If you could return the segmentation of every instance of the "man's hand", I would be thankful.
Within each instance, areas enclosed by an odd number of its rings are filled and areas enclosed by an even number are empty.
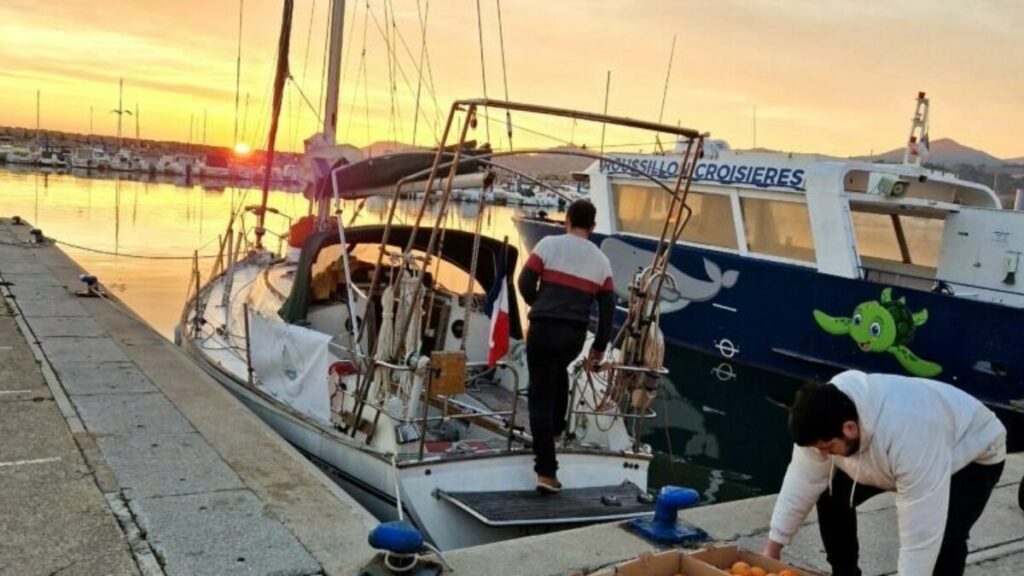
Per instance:
[[[781,553],[783,545],[777,542],[767,539],[763,547],[762,554],[770,558],[777,560],[781,560]]]
[[[605,353],[591,349],[588,354],[588,355],[584,361],[584,367],[589,371],[598,371],[602,368],[601,364]]]

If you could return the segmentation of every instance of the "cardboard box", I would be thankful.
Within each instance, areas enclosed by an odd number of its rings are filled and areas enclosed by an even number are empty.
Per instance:
[[[779,574],[782,570],[792,570],[800,576],[817,576],[816,574],[787,565],[781,562],[736,546],[726,546],[715,548],[710,548],[696,552],[690,555],[690,559],[718,568],[714,573],[718,576],[729,574],[729,570],[735,562],[741,561],[753,566],[758,566],[764,569],[769,573]]]
[[[680,573],[689,576],[721,576],[721,571],[691,557],[679,550],[670,550],[656,554],[649,552],[643,553],[635,559],[590,574],[590,576],[675,576]]]

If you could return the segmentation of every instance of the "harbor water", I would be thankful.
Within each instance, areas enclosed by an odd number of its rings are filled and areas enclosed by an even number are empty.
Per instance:
[[[38,228],[164,336],[171,339],[192,280],[193,256],[197,252],[205,279],[232,213],[259,202],[260,190],[186,182],[182,180],[125,179],[107,174],[95,176],[84,173],[49,173],[0,169],[0,216],[20,216]],[[643,438],[657,453],[651,469],[650,488],[672,483],[696,488],[708,504],[777,492],[791,450],[786,425],[786,404],[800,383],[793,379],[672,346],[665,352],[670,383],[654,405],[655,415],[646,421]],[[473,231],[479,218],[483,234],[508,241],[526,255],[512,219],[520,209],[508,206],[488,206],[481,213],[477,204],[455,204],[448,217],[449,226]],[[268,247],[275,250],[291,219],[306,215],[308,202],[298,190],[272,190],[268,204],[281,214],[267,214]],[[370,224],[382,221],[388,202],[375,197],[357,214],[356,223]],[[418,203],[405,200],[398,211],[398,222],[410,222]],[[347,223],[356,209],[355,203],[344,205],[343,215]]]

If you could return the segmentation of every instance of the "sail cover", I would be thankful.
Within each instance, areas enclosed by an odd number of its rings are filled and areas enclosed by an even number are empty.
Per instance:
[[[300,412],[326,424],[330,424],[330,400],[327,381],[329,363],[328,346],[331,336],[312,330],[266,318],[250,309],[249,313],[250,345],[252,367],[258,379],[258,388]]]
[[[517,249],[498,240],[484,236],[480,238],[477,268],[475,278],[486,293],[491,292],[497,282],[507,282],[510,297],[508,303],[511,338],[518,339],[523,337],[514,289],[511,283],[518,256]],[[305,323],[311,300],[312,267],[322,249],[340,243],[339,232],[335,229],[310,235],[303,245],[295,273],[291,291],[278,313],[285,322],[296,324]],[[474,235],[465,231],[449,229],[445,232],[441,258],[468,273],[472,267]],[[346,236],[349,246],[360,244],[380,244],[384,234],[385,225],[366,225],[346,229]],[[386,245],[396,247],[406,247],[412,234],[412,226],[393,225]],[[425,250],[428,244],[432,228],[419,228],[412,244],[414,249]],[[500,277],[501,259],[509,274]]]
[[[335,185],[341,199],[356,199],[379,194],[382,188],[395,186],[402,178],[428,170],[433,166],[437,152],[433,150],[414,150],[383,155],[349,163],[343,159],[338,161],[330,171],[317,178],[314,195],[315,199],[332,198]],[[456,173],[460,175],[478,172],[480,168],[479,164],[470,158],[492,152],[488,146],[476,147],[474,142],[468,142],[463,150]],[[454,161],[454,150],[446,149],[442,162]],[[439,170],[439,175],[446,177],[449,173],[449,168]]]

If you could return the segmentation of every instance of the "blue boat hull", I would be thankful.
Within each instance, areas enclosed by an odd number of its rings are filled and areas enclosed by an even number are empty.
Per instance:
[[[928,376],[957,386],[1005,414],[1024,415],[1024,356],[1019,339],[1024,322],[1024,310],[924,291],[892,286],[890,302],[904,298],[907,313],[928,312],[926,321],[912,330],[904,329],[895,343],[883,351],[866,351],[850,335],[829,333],[816,318],[815,310],[834,318],[850,318],[861,303],[875,302],[884,307],[883,284],[822,274],[810,268],[761,260],[687,246],[674,248],[670,263],[682,273],[696,279],[708,279],[706,260],[722,271],[734,271],[730,281],[709,300],[691,302],[680,310],[662,314],[661,327],[669,343],[799,378],[826,379],[843,369]],[[542,237],[564,230],[560,222],[523,217],[516,222],[526,248],[531,249]],[[654,251],[656,241],[617,234],[615,238],[641,250]],[[924,362],[906,361],[906,351]],[[591,239],[598,244],[606,237],[595,233]]]

